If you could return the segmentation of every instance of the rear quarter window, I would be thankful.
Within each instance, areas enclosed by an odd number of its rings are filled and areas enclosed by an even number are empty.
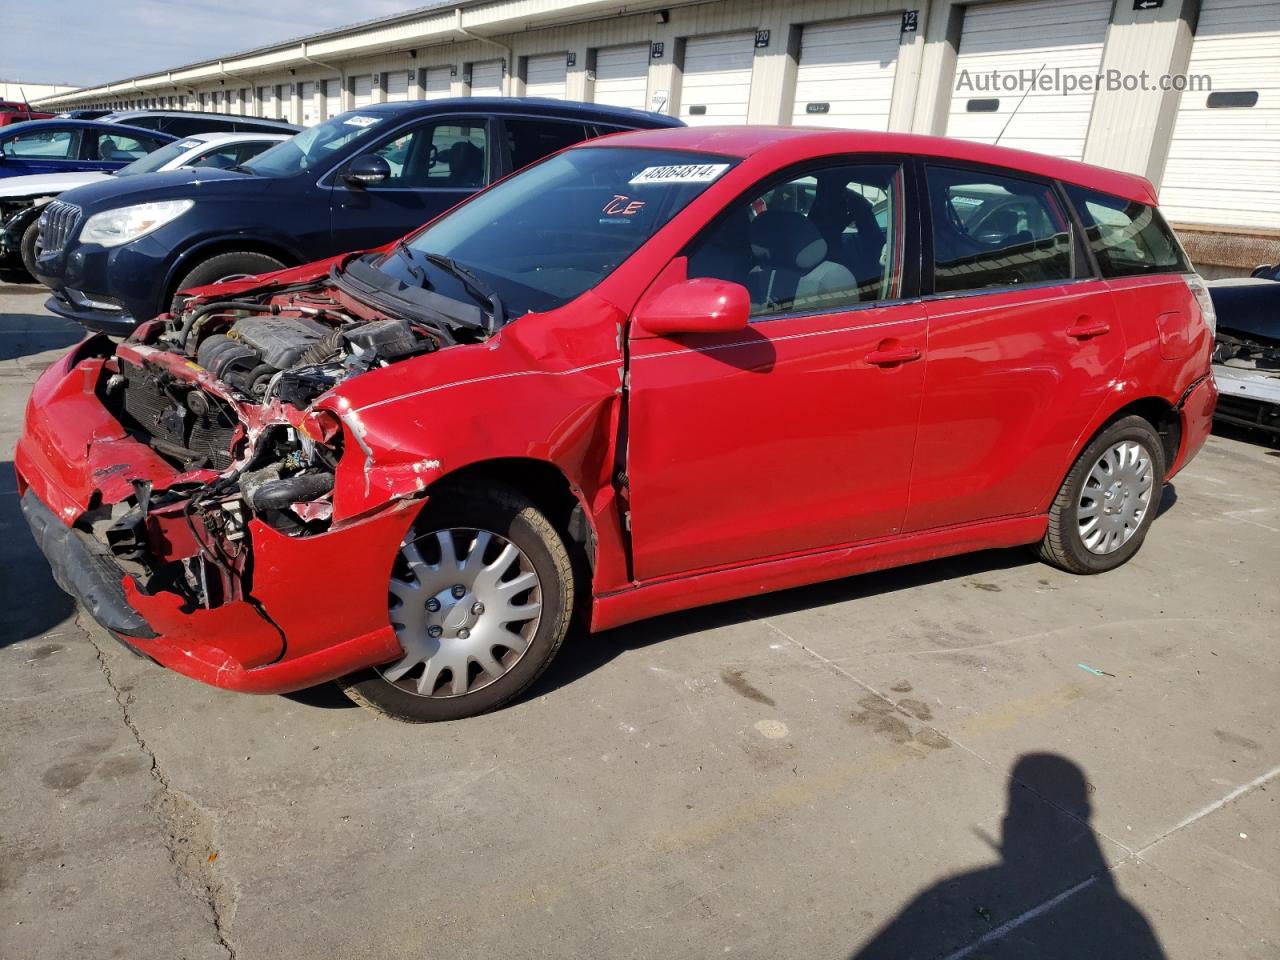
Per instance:
[[[1109,278],[1161,273],[1182,273],[1191,270],[1184,254],[1171,229],[1156,208],[1124,198],[1068,184],[1066,191],[1085,227],[1089,245],[1096,258],[1102,275]]]

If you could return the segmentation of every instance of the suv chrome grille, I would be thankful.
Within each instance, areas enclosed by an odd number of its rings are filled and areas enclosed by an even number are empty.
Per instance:
[[[61,251],[68,237],[78,224],[81,216],[81,209],[75,205],[63,202],[55,199],[49,202],[44,208],[39,219],[38,233],[41,253],[55,253]]]

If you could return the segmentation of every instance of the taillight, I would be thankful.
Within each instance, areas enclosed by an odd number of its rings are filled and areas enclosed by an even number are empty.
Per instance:
[[[1217,317],[1213,302],[1203,278],[1197,274],[1188,274],[1183,277],[1185,283],[1197,302],[1205,323],[1212,335],[1216,336]]]

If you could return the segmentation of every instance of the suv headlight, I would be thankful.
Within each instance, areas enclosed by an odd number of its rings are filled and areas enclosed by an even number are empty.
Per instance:
[[[153,202],[124,207],[95,214],[88,218],[80,234],[80,241],[84,243],[94,243],[107,247],[128,243],[145,235],[172,221],[190,209],[194,204],[194,200],[182,199]]]

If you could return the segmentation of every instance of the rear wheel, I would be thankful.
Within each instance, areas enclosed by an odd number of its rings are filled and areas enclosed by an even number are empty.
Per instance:
[[[1109,425],[1085,448],[1067,476],[1049,511],[1049,527],[1039,548],[1041,558],[1072,573],[1087,574],[1105,572],[1123,564],[1138,551],[1158,509],[1162,493],[1165,470],[1163,443],[1147,419],[1132,415]]]
[[[480,495],[435,498],[403,542],[394,564],[389,585],[389,616],[405,654],[398,659],[338,681],[351,700],[374,711],[406,722],[425,722],[463,718],[497,708],[521,693],[541,674],[561,647],[571,619],[574,586],[569,555],[557,530],[531,502],[512,491],[493,491]]]
[[[233,251],[219,254],[199,263],[182,278],[176,289],[180,290],[276,271],[284,268],[285,263],[265,254],[248,251]],[[184,299],[176,295],[171,299],[170,312],[176,315],[180,310]]]

